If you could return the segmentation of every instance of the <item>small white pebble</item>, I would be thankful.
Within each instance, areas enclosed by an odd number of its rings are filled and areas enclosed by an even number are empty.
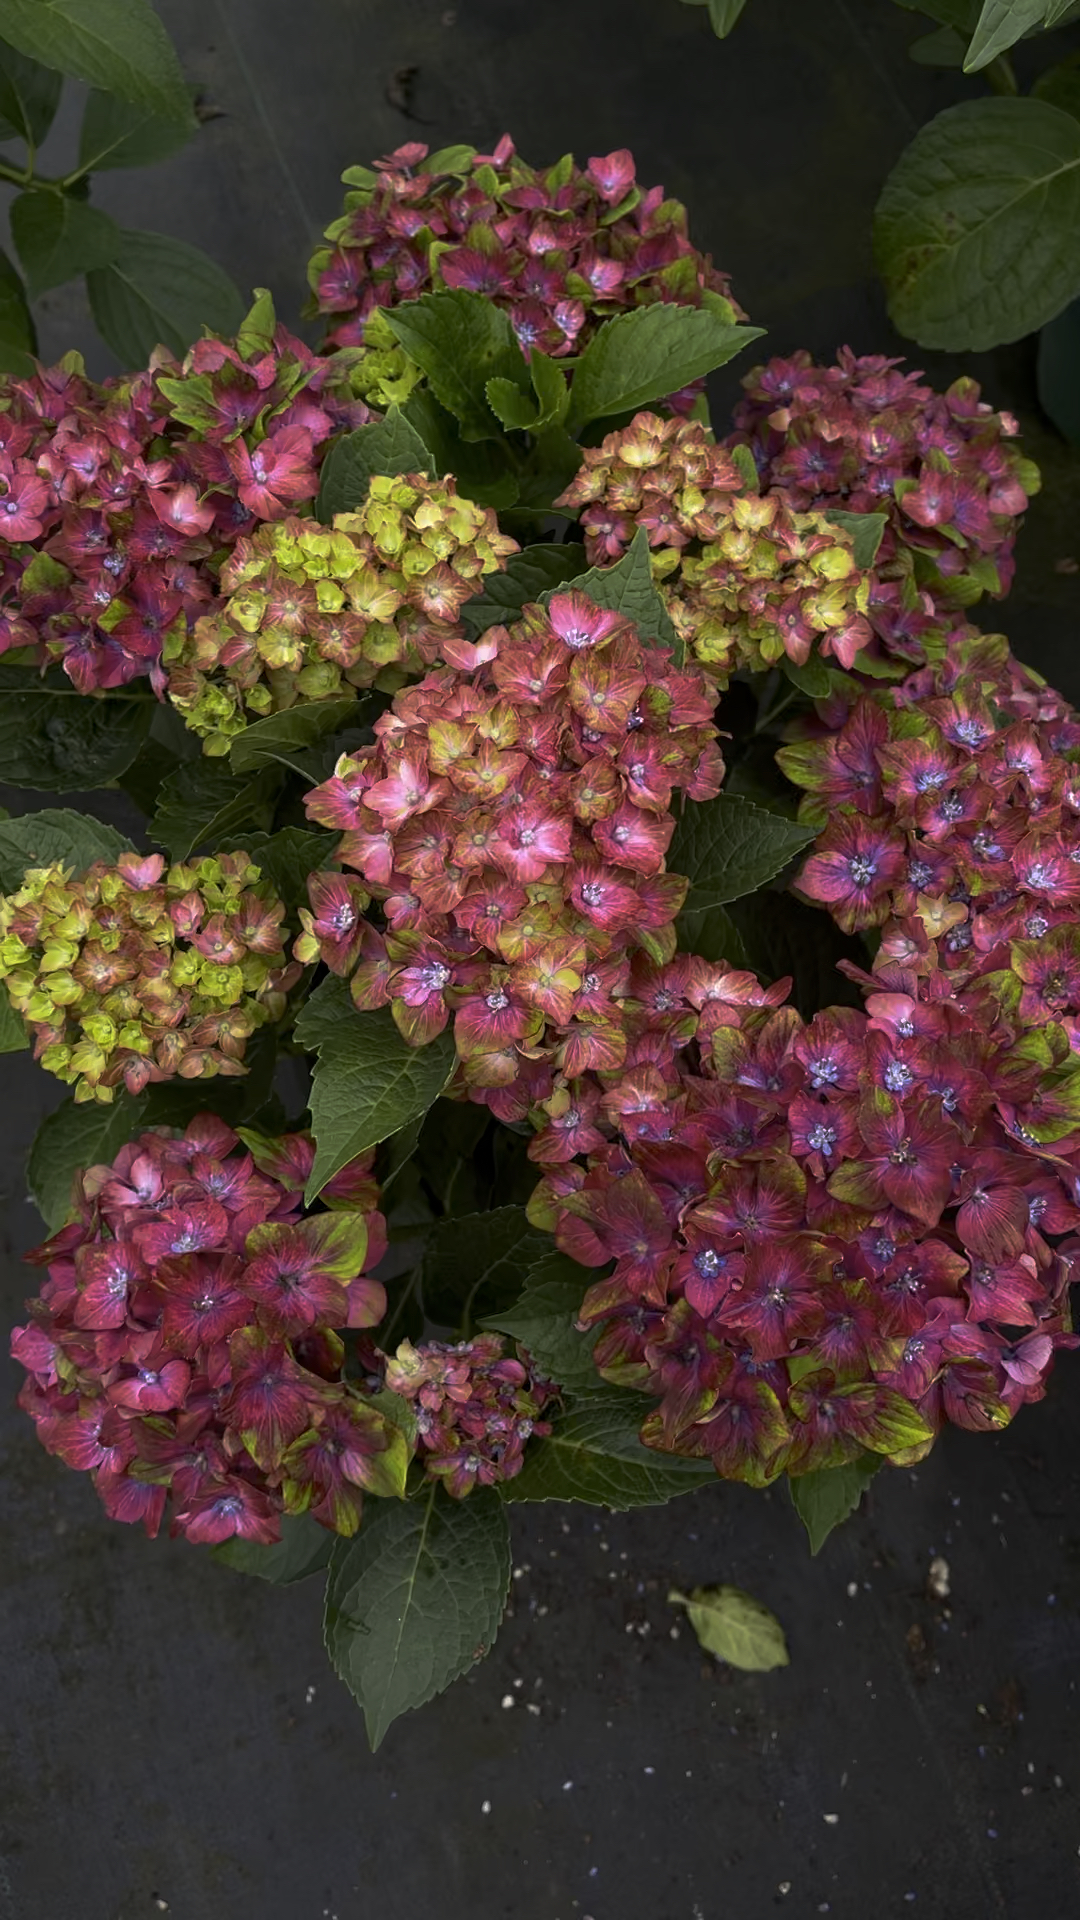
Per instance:
[[[501,1708],[507,1709],[513,1708],[516,1703],[514,1693],[506,1693],[501,1700]]]
[[[306,1690],[305,1695],[305,1704],[311,1704],[316,1696],[316,1687],[313,1685],[309,1685]]]
[[[530,1714],[539,1717],[541,1713],[541,1708],[539,1704],[529,1702],[526,1706],[526,1711]]]
[[[482,1814],[486,1815],[491,1812],[492,1804],[490,1800],[483,1800],[481,1807]]]
[[[943,1601],[949,1597],[951,1588],[951,1572],[948,1561],[943,1556],[936,1556],[931,1560],[928,1573],[927,1586],[932,1597]]]
[[[574,1784],[572,1780],[563,1781],[562,1791],[567,1791],[572,1790]]]
[[[840,1817],[838,1813],[827,1813],[822,1816],[826,1824],[835,1825],[839,1823]]]
[[[1056,1773],[1053,1777],[1053,1783],[1055,1787],[1059,1789],[1064,1786],[1064,1782],[1062,1776]]]
[[[847,1584],[846,1591],[849,1598],[856,1597],[859,1589],[857,1581],[852,1581]]]
[[[785,1896],[790,1892],[792,1883],[788,1881],[779,1882],[777,1890],[780,1895]]]
[[[154,1905],[159,1911],[166,1912],[170,1911],[168,1902],[163,1898],[159,1896],[154,1896]]]

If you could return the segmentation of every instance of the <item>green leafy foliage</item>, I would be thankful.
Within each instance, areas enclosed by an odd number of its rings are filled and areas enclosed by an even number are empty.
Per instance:
[[[37,668],[0,665],[0,766],[8,783],[37,789],[70,792],[103,786],[117,779],[132,762],[149,733],[156,704],[152,696],[125,692],[98,699],[81,694],[59,669],[42,676]]]
[[[550,1248],[550,1237],[531,1227],[522,1206],[501,1206],[490,1210],[438,1221],[429,1233],[424,1249],[421,1284],[426,1315],[440,1325],[470,1327],[480,1315],[495,1313],[517,1300],[525,1273]]]
[[[680,945],[685,951],[696,952],[704,918],[715,909],[758,891],[784,869],[791,860],[814,836],[814,830],[777,813],[768,812],[747,799],[722,793],[710,802],[686,807],[676,827],[666,860],[669,871],[687,876],[691,885],[679,921]]]
[[[236,738],[231,750],[229,763],[234,774],[249,773],[269,763],[295,764],[295,755],[348,726],[360,724],[365,712],[365,702],[355,697],[305,702],[252,723]]]
[[[853,1461],[839,1466],[816,1470],[789,1480],[789,1490],[793,1504],[806,1530],[812,1555],[819,1553],[830,1533],[853,1513],[859,1505],[866,1488],[883,1463],[881,1456],[868,1453]]]
[[[645,1448],[638,1436],[642,1421],[653,1405],[644,1396],[595,1383],[596,1391],[572,1404],[565,1413],[555,1417],[551,1434],[530,1442],[520,1474],[501,1484],[500,1492],[507,1502],[560,1500],[624,1510],[660,1504],[716,1480],[710,1464]]]
[[[417,472],[433,475],[435,471],[432,455],[420,434],[397,406],[391,406],[383,420],[363,426],[337,440],[331,448],[323,466],[316,512],[319,519],[328,525],[336,513],[354,510],[364,503],[372,474],[390,475]]]
[[[11,1003],[5,989],[0,988],[0,1055],[28,1049],[30,1042],[29,1034],[20,1016]]]
[[[174,860],[184,860],[197,849],[225,848],[234,830],[269,828],[283,775],[274,765],[265,766],[251,778],[238,781],[218,759],[202,759],[182,764],[163,781],[159,791],[157,810],[146,828],[150,838],[167,849]]]
[[[1031,89],[1033,96],[1080,119],[1080,65],[1074,56],[1048,69],[1038,76]]]
[[[19,51],[48,67],[133,102],[193,130],[195,123],[191,100],[171,42],[148,0],[0,0],[0,36]]]
[[[685,4],[707,6],[711,25],[716,36],[723,39],[731,32],[744,10],[747,0],[685,0]]]
[[[58,1230],[71,1216],[72,1182],[77,1171],[93,1165],[109,1163],[144,1122],[144,1099],[120,1092],[111,1104],[93,1102],[77,1103],[70,1095],[41,1123],[31,1147],[27,1165],[27,1180],[30,1194],[50,1233]]]
[[[685,1607],[692,1627],[702,1647],[719,1659],[743,1671],[765,1672],[790,1664],[783,1628],[774,1615],[752,1596],[733,1586],[695,1587],[688,1596],[674,1589],[667,1595],[671,1604]]]
[[[460,1502],[450,1499],[442,1489],[430,1483],[411,1501],[367,1501],[358,1536],[335,1547],[327,1588],[325,1618],[326,1647],[334,1668],[361,1705],[372,1750],[377,1749],[394,1720],[442,1691],[490,1649],[502,1617],[509,1585],[510,1551],[506,1514],[493,1491],[479,1488]]]
[[[33,372],[33,355],[36,350],[36,335],[22,279],[7,254],[0,250],[0,373],[24,376]]]
[[[964,72],[971,73],[980,71],[1014,44],[1030,29],[1041,25],[1047,9],[1047,0],[984,0],[963,64]]]
[[[37,189],[18,194],[10,209],[11,234],[26,275],[30,297],[36,298],[48,290],[93,269],[104,268],[117,258],[121,243],[121,230],[109,216],[71,195]]]
[[[20,885],[23,875],[28,869],[59,863],[79,874],[99,859],[113,864],[122,852],[131,850],[131,842],[110,826],[90,816],[67,809],[46,809],[17,818],[0,820],[0,891],[12,891]]]
[[[569,405],[569,390],[566,378],[556,362],[535,347],[530,354],[529,373],[534,396],[523,394],[515,382],[504,377],[491,378],[486,385],[486,397],[489,405],[503,426],[511,430],[525,430],[536,433],[564,421]]]
[[[852,538],[854,561],[860,569],[870,569],[875,561],[889,517],[884,513],[854,513],[838,509],[828,509],[825,514],[825,519],[839,527]]]
[[[995,98],[967,102],[946,110],[920,130],[888,177],[873,219],[875,258],[888,292],[890,314],[898,329],[928,347],[980,350],[1012,341],[1048,322],[1080,289],[1080,127],[1074,117],[1042,99]]]
[[[111,264],[87,275],[87,288],[94,321],[103,338],[124,367],[143,365],[160,343],[180,358],[205,328],[224,335],[234,334],[243,317],[246,306],[230,277],[200,249],[162,234],[121,228],[119,250]]]
[[[323,1527],[310,1514],[282,1515],[280,1543],[265,1545],[235,1537],[225,1541],[212,1549],[212,1558],[235,1571],[253,1576],[277,1585],[293,1584],[328,1567],[338,1537]]]
[[[461,438],[455,418],[425,385],[419,385],[412,391],[402,410],[403,415],[416,429],[430,453],[435,472],[441,475],[452,474],[459,492],[480,504],[502,510],[513,507],[520,495],[520,482],[506,445],[485,441],[467,442]],[[561,488],[554,486],[545,498],[549,499]],[[575,449],[575,471],[579,454]]]
[[[430,1107],[450,1078],[455,1059],[452,1034],[446,1031],[423,1048],[408,1048],[387,1010],[361,1012],[354,1006],[345,983],[335,978],[324,981],[302,1010],[296,1026],[296,1037],[303,1048],[319,1050],[311,1089],[311,1113],[316,1155],[306,1195],[309,1204],[347,1161],[387,1137]]]
[[[513,622],[526,604],[542,600],[545,594],[575,580],[585,569],[585,548],[579,541],[564,544],[540,543],[524,547],[520,553],[510,557],[505,568],[486,577],[483,591],[464,605],[462,612],[463,622],[474,636],[494,624]]]
[[[194,123],[187,124],[176,118],[164,118],[144,106],[95,88],[88,96],[81,125],[78,163],[81,170],[88,172],[153,165],[169,157],[185,145],[194,130]]]
[[[920,37],[908,46],[908,57],[918,64],[934,67],[962,68],[966,50],[966,41],[954,28],[945,26]]]
[[[501,428],[487,400],[487,384],[492,378],[506,380],[527,395],[529,386],[528,370],[507,314],[480,294],[464,289],[445,289],[385,311],[384,318],[410,357],[425,371],[437,400],[457,418],[466,442],[498,437]]]
[[[692,308],[660,302],[618,315],[600,326],[574,367],[568,421],[571,432],[591,421],[638,409],[681,388],[730,361],[765,330],[729,322],[706,307]]]
[[[542,1374],[569,1393],[594,1394],[603,1388],[591,1357],[599,1327],[580,1333],[575,1324],[587,1288],[594,1276],[561,1253],[550,1253],[530,1264],[523,1290],[510,1307],[486,1314],[483,1324],[522,1342]]]
[[[639,528],[626,552],[618,562],[608,568],[593,568],[573,579],[573,587],[598,605],[623,614],[632,621],[642,639],[672,648],[676,664],[683,664],[684,650],[652,577],[647,534],[644,528]],[[553,592],[560,591],[559,587],[552,587],[539,595],[541,603],[547,605]]]
[[[43,141],[55,116],[63,84],[61,75],[22,53],[12,46],[0,41],[0,139],[17,138],[34,148]]]

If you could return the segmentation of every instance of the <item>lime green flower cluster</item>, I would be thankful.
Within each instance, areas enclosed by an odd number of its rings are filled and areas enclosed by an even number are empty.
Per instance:
[[[589,562],[602,565],[618,560],[641,527],[647,533],[652,571],[676,628],[700,664],[721,686],[736,668],[762,669],[786,658],[803,666],[814,649],[848,668],[874,635],[868,615],[873,577],[856,563],[851,534],[817,511],[797,512],[782,489],[759,492],[749,454],[716,446],[701,423],[641,413],[624,429],[609,434],[598,448],[584,450],[582,469],[557,504],[584,507],[581,519]]]
[[[304,702],[346,698],[374,683],[391,692],[442,659],[454,662],[466,636],[458,618],[463,604],[480,591],[484,575],[502,568],[518,543],[499,532],[495,514],[458,494],[451,479],[375,475],[362,508],[335,516],[331,527],[297,515],[266,524],[238,542],[221,574],[222,598],[191,630],[170,636],[163,653],[168,696],[210,754],[224,754],[248,723]]]
[[[17,891],[0,899],[0,974],[12,1004],[34,1034],[36,1058],[74,1091],[76,1101],[111,1102],[119,1085],[136,1094],[151,1081],[241,1074],[246,1041],[259,1025],[282,1014],[286,995],[302,970],[287,961],[280,932],[285,910],[244,852],[229,853],[167,868],[162,855],[142,856],[123,854],[114,868],[99,861],[77,880],[61,865],[29,870]]]
[[[380,308],[376,308],[364,322],[362,346],[342,349],[332,358],[346,372],[350,391],[371,407],[384,412],[394,405],[403,407],[415,387],[424,380],[423,370],[410,358],[398,341]]]

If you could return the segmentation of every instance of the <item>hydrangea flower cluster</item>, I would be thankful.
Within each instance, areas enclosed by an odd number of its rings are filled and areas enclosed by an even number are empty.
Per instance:
[[[730,320],[744,317],[731,298],[728,278],[690,244],[684,207],[657,187],[644,190],[637,185],[633,157],[626,149],[593,158],[580,170],[570,154],[546,170],[525,164],[506,135],[489,156],[461,146],[432,156],[422,143],[408,143],[375,163],[375,171],[354,167],[343,176],[349,188],[341,217],[326,231],[330,246],[315,253],[308,270],[317,312],[334,319],[328,342],[340,347],[370,344],[375,355],[385,353],[385,336],[367,331],[368,317],[440,286],[480,292],[509,313],[519,344],[559,358],[582,350],[600,322],[618,312],[658,301],[715,308]],[[686,410],[693,402],[694,388],[680,400]]]
[[[158,1532],[167,1514],[171,1533],[208,1545],[234,1537],[269,1545],[280,1538],[282,1514],[311,1513],[324,1527],[349,1536],[359,1524],[363,1493],[401,1494],[409,1453],[402,1429],[344,1379],[341,1328],[373,1326],[385,1312],[385,1289],[369,1275],[386,1244],[369,1157],[351,1163],[324,1192],[331,1210],[301,1215],[303,1185],[314,1157],[306,1134],[273,1140],[238,1134],[213,1115],[202,1114],[181,1134],[149,1130],[121,1149],[112,1165],[91,1167],[76,1180],[75,1219],[29,1257],[48,1272],[27,1324],[14,1332],[11,1351],[29,1375],[19,1396],[44,1446],[71,1467],[88,1472],[108,1515]]]
[[[442,1482],[450,1496],[463,1499],[478,1485],[488,1486],[514,1478],[523,1467],[525,1444],[532,1435],[544,1436],[552,1429],[540,1416],[558,1390],[537,1375],[520,1348],[516,1357],[506,1352],[506,1341],[498,1334],[483,1334],[471,1340],[451,1344],[429,1341],[416,1346],[405,1340],[386,1364],[386,1383],[390,1390],[412,1403],[416,1421],[417,1455],[429,1476]]]
[[[944,1420],[977,1430],[1004,1425],[1022,1402],[1040,1398],[1054,1350],[1072,1344],[1066,1299],[1076,1241],[1057,1242],[1080,1226],[1080,1101],[1072,1068],[1072,1120],[1057,1119],[1052,1148],[1028,1118],[1054,1101],[1062,1053],[1049,1028],[1038,1044],[991,992],[958,999],[944,970],[920,972],[886,959],[867,981],[866,1011],[832,1008],[806,1023],[783,1000],[787,982],[764,992],[752,976],[679,955],[627,1005],[632,1044],[623,1068],[571,1089],[588,1166],[541,1148],[549,1167],[529,1211],[580,1264],[612,1269],[587,1292],[580,1324],[599,1328],[593,1356],[604,1378],[653,1393],[660,1403],[641,1431],[648,1445],[711,1459],[720,1475],[756,1484],[846,1462],[866,1448],[900,1464],[922,1457]]]
[[[15,893],[0,898],[0,977],[14,1006],[34,1035],[35,1058],[73,1090],[77,1101],[111,1102],[119,1085],[136,1094],[151,1081],[242,1074],[246,1041],[259,1025],[280,1016],[301,968],[287,960],[282,941],[283,906],[243,852],[167,867],[161,855],[122,854],[115,867],[99,861],[77,879],[60,865],[30,870]]]
[[[617,1065],[626,1044],[612,996],[629,952],[640,944],[659,961],[674,952],[674,923],[688,883],[664,868],[673,829],[672,794],[705,800],[718,792],[724,769],[712,723],[713,695],[701,673],[673,669],[669,650],[643,644],[625,618],[570,590],[529,608],[512,628],[491,627],[473,647],[474,670],[442,669],[400,693],[376,725],[376,744],[340,760],[334,776],[306,796],[311,819],[343,832],[337,858],[364,880],[327,872],[311,876],[299,959],[319,954],[336,973],[350,975],[353,999],[364,1009],[388,1003],[408,1043],[425,1045],[452,1019],[465,1085],[494,1092],[512,1086],[527,1064],[555,1059],[571,1077],[594,1065]],[[370,893],[381,903],[386,932],[361,918]]]
[[[850,535],[815,511],[799,511],[780,488],[761,493],[748,484],[735,458],[697,422],[662,418],[647,411],[584,453],[581,469],[557,504],[584,508],[581,518],[590,563],[605,566],[620,558],[641,526],[648,532],[653,572],[677,631],[712,678],[723,686],[734,669],[765,667],[785,658],[804,665],[814,647],[849,669],[873,636],[868,616],[872,578],[855,563]]]
[[[274,321],[268,299],[262,299],[233,343],[209,336],[192,347],[180,366],[159,350],[149,370],[98,384],[86,378],[79,355],[25,378],[7,378],[0,407],[0,523],[4,538],[0,577],[0,652],[31,647],[42,664],[58,661],[81,692],[115,688],[147,673],[160,693],[162,646],[184,636],[214,596],[220,563],[238,537],[314,498],[324,444],[332,433],[371,418],[348,386],[347,359],[321,359]]]
[[[169,637],[163,656],[169,698],[211,754],[224,754],[249,721],[302,702],[338,698],[376,682],[395,687],[441,659],[453,661],[465,631],[458,618],[462,605],[480,590],[484,576],[503,567],[518,543],[499,532],[495,514],[460,496],[451,480],[373,475],[361,509],[335,516],[331,527],[292,514],[239,539],[221,572],[221,599],[193,625]]]
[[[845,347],[831,366],[816,365],[805,350],[755,368],[743,381],[747,396],[734,413],[735,430],[725,444],[750,446],[765,487],[781,486],[801,511],[833,506],[856,512],[887,512],[888,520],[878,564],[885,571],[903,548],[914,556],[916,580],[945,605],[968,606],[986,594],[1002,596],[1014,575],[1013,551],[1018,520],[1039,484],[1038,469],[1011,443],[1019,428],[1012,414],[994,412],[970,377],[957,380],[942,394],[923,384],[920,372],[901,373],[902,360],[856,355]]]

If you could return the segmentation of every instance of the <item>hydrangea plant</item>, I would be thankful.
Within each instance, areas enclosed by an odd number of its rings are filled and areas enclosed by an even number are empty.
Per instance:
[[[96,388],[74,363],[9,378],[3,394],[3,721],[28,810],[0,824],[0,1044],[27,1046],[73,1090],[42,1125],[28,1180],[51,1237],[33,1258],[46,1274],[12,1342],[42,1444],[90,1477],[109,1517],[184,1536],[236,1569],[278,1582],[326,1573],[326,1644],[378,1744],[394,1717],[446,1686],[492,1643],[509,1582],[507,1504],[520,1499],[645,1506],[716,1479],[786,1484],[815,1544],[883,1469],[923,1459],[945,1423],[993,1431],[1041,1396],[1057,1353],[1073,1345],[1068,1292],[1080,1236],[1080,721],[969,610],[1009,588],[1015,530],[1038,476],[970,381],[939,394],[896,363],[842,352],[832,368],[798,355],[757,368],[726,438],[707,421],[699,383],[753,337],[661,190],[639,191],[629,154],[532,170],[502,141],[493,156],[405,149],[347,177],[351,200],[313,279],[334,334],[318,355],[281,330],[262,295],[241,328]],[[31,795],[120,784],[131,803],[131,835]]]

